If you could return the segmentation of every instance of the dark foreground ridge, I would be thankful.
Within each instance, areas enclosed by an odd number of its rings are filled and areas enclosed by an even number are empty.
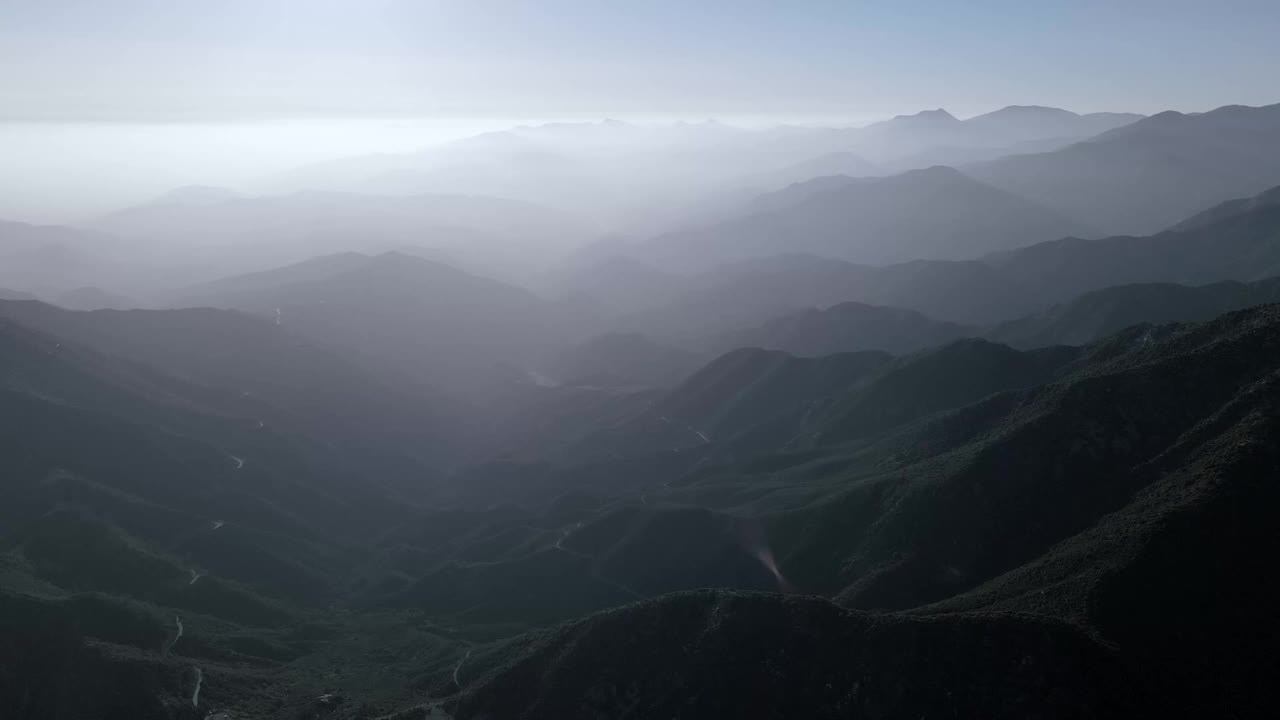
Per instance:
[[[1134,328],[1095,345],[1051,384],[1001,393],[881,437],[884,456],[871,470],[847,475],[840,490],[815,503],[768,517],[770,542],[784,575],[801,588],[822,589],[840,605],[888,614],[843,611],[825,599],[709,593],[673,595],[606,613],[516,643],[509,659],[475,680],[456,705],[462,718],[740,716],[871,717],[1097,717],[1262,714],[1266,688],[1280,667],[1271,650],[1280,630],[1269,604],[1277,583],[1265,568],[1280,547],[1271,529],[1280,452],[1273,440],[1280,431],[1280,306],[1235,313],[1203,325]]]
[[[972,338],[899,357],[875,351],[807,358],[752,348],[726,354],[666,392],[539,387],[532,423],[559,407],[599,421],[550,453],[453,468],[410,450],[419,420],[392,401],[348,406],[350,417],[406,431],[383,438],[404,464],[368,466],[382,451],[333,443],[329,418],[376,386],[362,371],[293,341],[288,329],[233,314],[185,311],[69,314],[21,303],[0,324],[0,436],[7,464],[0,492],[1,716],[6,717],[198,718],[224,707],[235,717],[352,719],[454,713],[460,718],[751,717],[1265,717],[1270,684],[1277,675],[1273,511],[1280,499],[1280,306],[1262,306],[1191,325],[1136,325],[1086,346],[1021,350]],[[214,322],[230,347],[299,358],[332,388],[306,406],[287,374],[244,395],[252,367],[204,364],[194,342],[152,346],[125,332],[142,322],[160,343]],[[438,483],[402,483],[391,470]]]
[[[1086,717],[1127,706],[1126,672],[1116,653],[1067,623],[1029,616],[969,614],[935,618],[878,615],[842,609],[822,598],[738,593],[730,591],[702,591],[676,594],[602,613],[529,641],[512,659],[474,682],[455,704],[460,718],[609,717],[795,717],[818,718],[950,717],[959,711],[966,717]]]

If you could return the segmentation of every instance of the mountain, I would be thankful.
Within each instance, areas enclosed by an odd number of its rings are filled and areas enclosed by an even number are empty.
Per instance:
[[[391,197],[330,192],[301,192],[289,195],[260,197],[220,196],[196,202],[177,202],[164,198],[150,204],[120,210],[100,218],[94,226],[112,234],[168,240],[185,239],[206,244],[238,244],[270,234],[276,241],[308,237],[356,234],[383,242],[419,245],[444,245],[451,234],[459,238],[482,237],[559,247],[590,235],[591,228],[569,215],[527,203],[489,197],[456,195],[423,195]]]
[[[233,703],[238,714],[262,716],[271,712],[268,697],[296,681],[272,679],[275,670],[300,657],[321,655],[333,640],[325,609],[365,567],[358,562],[377,535],[413,516],[402,499],[393,503],[378,482],[380,467],[361,479],[312,442],[279,428],[257,426],[231,393],[217,392],[139,364],[97,353],[6,320],[0,319],[0,609],[0,706],[7,717],[62,717],[80,714],[174,720]],[[449,642],[404,629],[403,638],[423,648],[446,646]]]
[[[1042,303],[1059,302],[1080,293],[1121,284],[1156,282],[1173,282],[1183,284],[1201,284],[1226,280],[1255,281],[1280,274],[1280,206],[1264,205],[1191,230],[1162,232],[1152,236],[1134,237],[1123,236],[1090,241],[1070,238],[1040,244],[984,258],[983,262],[1011,279],[1017,279],[1031,292],[1038,294]]]
[[[585,439],[573,454],[578,458],[619,457],[634,458],[654,453],[701,451],[713,448],[728,454],[756,456],[782,449],[791,443],[803,418],[811,414],[815,406],[870,381],[892,361],[892,356],[881,352],[850,353],[814,358],[799,358],[780,352],[744,347],[725,354],[708,363],[627,421],[614,424]]]
[[[424,194],[391,197],[368,194],[311,191],[275,196],[249,197],[198,192],[194,202],[178,191],[150,203],[117,211],[95,220],[94,228],[133,239],[135,258],[170,268],[178,284],[191,284],[300,261],[325,253],[398,251],[439,253],[466,267],[485,268],[489,273],[527,275],[554,257],[594,238],[596,231],[592,224],[568,213],[525,202],[476,195]]]
[[[686,279],[681,275],[662,271],[638,261],[602,248],[598,252],[584,252],[550,272],[542,284],[547,295],[580,305],[600,315],[609,316],[640,311],[660,304],[686,288]]]
[[[193,291],[188,301],[243,311],[265,318],[393,382],[407,381],[430,387],[459,390],[483,388],[499,380],[521,378],[534,359],[573,333],[556,307],[519,288],[469,274],[441,263],[399,253],[387,253],[375,256],[344,255],[319,259],[243,278],[228,279]]]
[[[998,138],[1003,143],[1010,145],[1048,139],[1089,137],[1140,121],[1143,116],[1137,114],[1106,112],[1079,114],[1058,108],[1031,105],[1027,106],[1014,105],[969,118],[963,122],[971,132]]]
[[[854,149],[876,161],[902,167],[907,158],[937,156],[942,150],[953,153],[980,152],[989,157],[1013,152],[1016,147],[1048,142],[1061,144],[1083,139],[1136,122],[1143,116],[1126,113],[1094,113],[1081,115],[1063,109],[1037,106],[1009,106],[992,112],[961,120],[942,108],[898,117],[870,125],[855,132],[849,139]]]
[[[598,221],[608,230],[633,234],[655,226],[655,215],[666,216],[673,208],[702,207],[700,211],[678,212],[658,224],[670,228],[673,221],[723,213],[704,206],[730,188],[744,186],[765,189],[834,172],[863,175],[871,168],[849,154],[902,171],[939,163],[903,162],[908,157],[930,158],[930,151],[944,146],[958,152],[981,147],[983,160],[1015,151],[1026,143],[1054,141],[1053,148],[1134,121],[1138,116],[1119,114],[1076,115],[1065,111],[1011,109],[995,113],[996,119],[959,120],[942,110],[900,117],[865,127],[810,127],[788,126],[748,129],[713,121],[644,125],[613,121],[544,124],[482,134],[409,153],[352,157],[297,169],[277,179],[277,186],[286,190],[318,189],[390,195],[458,193],[510,198],[566,210]],[[820,172],[805,176],[807,163],[816,163]],[[737,206],[737,196],[731,194],[727,204]]]
[[[874,267],[815,257],[778,256],[729,265],[689,278],[688,289],[660,305],[619,320],[627,327],[658,339],[681,339],[737,330],[810,307],[827,307],[849,301],[913,310],[935,319],[967,325],[992,325],[1038,313],[1088,292],[1135,283],[1168,283],[1199,285],[1230,280],[1251,282],[1280,275],[1280,207],[1267,202],[1244,201],[1239,211],[1151,236],[1121,236],[1090,240],[1066,237],[967,261],[918,261]]]
[[[120,262],[112,258],[118,240],[108,235],[64,226],[38,225],[0,220],[0,283],[21,287],[37,292],[51,291],[60,292],[112,279],[120,269]]]
[[[91,553],[133,555],[146,548],[161,554],[159,565],[177,565],[173,552],[178,546],[202,567],[217,568],[222,577],[260,586],[258,591],[298,602],[310,591],[326,593],[325,552],[282,540],[273,548],[267,544],[273,532],[313,538],[357,533],[369,517],[390,508],[373,491],[347,482],[343,472],[317,463],[321,456],[270,431],[264,432],[202,388],[142,366],[62,343],[6,320],[0,320],[0,390],[5,396],[3,419],[6,464],[5,511],[0,519],[7,547],[25,544],[27,569],[67,590],[119,592],[136,596],[145,589],[127,582],[162,583],[147,592],[178,591],[187,583],[185,568],[135,577],[133,573],[147,568],[94,566]],[[110,545],[58,548],[56,538],[66,532],[105,536]],[[28,535],[47,525],[51,554],[42,564]],[[201,536],[215,518],[237,528],[206,541]],[[346,526],[336,533],[324,529],[345,517]]]
[[[804,356],[815,356],[866,350],[878,350],[896,354],[907,353],[947,342],[968,334],[976,334],[976,330],[952,323],[936,321],[914,311],[850,302],[845,302],[823,309],[811,309],[775,318],[757,327],[728,334],[714,343],[724,348],[743,347],[759,347]]]
[[[68,309],[81,310],[116,309],[124,309],[136,306],[136,302],[125,296],[107,291],[96,287],[81,287],[61,293],[57,297],[57,304]]]
[[[706,443],[710,437],[727,437],[764,422],[779,414],[799,413],[810,404],[839,393],[846,392],[873,377],[891,359],[887,354],[875,352],[841,354],[815,358],[797,358],[781,352],[745,348],[728,353],[713,361],[683,382],[656,404],[652,413],[684,425]]]
[[[0,288],[0,300],[37,300],[36,296],[29,293],[2,288]]]
[[[609,230],[627,231],[630,225],[656,209],[678,207],[719,190],[745,176],[765,172],[841,148],[814,133],[790,128],[752,131],[715,122],[644,125],[610,121],[523,126],[462,139],[411,153],[348,158],[299,169],[279,179],[281,186],[292,189],[332,189],[383,194],[462,193],[505,197],[567,210],[598,221]]]
[[[776,190],[817,178],[835,176],[858,177],[873,177],[887,174],[883,168],[854,153],[845,151],[826,153],[785,167],[751,176],[743,181],[744,186],[757,188],[762,191]]]
[[[1171,111],[1154,115],[1053,152],[1012,156],[962,168],[966,173],[990,185],[1012,192],[1071,218],[1084,220],[1110,234],[1151,234],[1169,227],[1195,212],[1234,198],[1251,196],[1280,183],[1280,104],[1261,107],[1227,106],[1206,113],[1184,114]]]
[[[932,349],[901,357],[886,367],[869,382],[859,388],[845,388],[831,398],[819,416],[808,421],[815,429],[812,443],[832,444],[876,435],[940,412],[965,406],[997,393],[1043,385],[1054,380],[1080,358],[1081,349],[1068,346],[1054,346],[1019,352],[1007,346],[977,338],[966,338]]]
[[[880,351],[842,353],[809,358],[753,348],[734,350],[712,361],[652,403],[652,407],[627,422],[614,425],[581,445],[582,458],[608,452],[626,456],[670,450],[698,450],[705,459],[720,462],[766,457],[771,453],[810,452],[817,447],[873,437],[930,415],[969,404],[994,393],[1048,383],[1081,354],[1078,348],[1058,347],[1022,352],[980,338],[959,340],[897,358]]]
[[[354,252],[346,252],[316,257],[290,265],[242,275],[226,277],[184,288],[177,292],[176,304],[187,306],[216,305],[223,297],[261,293],[268,293],[279,287],[297,283],[320,282],[361,267],[369,263],[370,255]]]
[[[700,358],[695,353],[656,343],[642,335],[627,333],[610,333],[592,338],[558,353],[542,366],[541,375],[557,384],[597,386],[645,386],[664,387],[678,381],[698,367]]]
[[[763,324],[779,317],[850,302],[910,309],[927,316],[963,324],[981,324],[1024,314],[1040,307],[1034,304],[1034,291],[983,261],[920,261],[877,267],[812,256],[784,255],[728,264],[689,278],[688,288],[652,308],[619,318],[618,325],[657,338],[692,346],[702,341]]]
[[[961,706],[967,714],[990,718],[1099,716],[1133,707],[1135,691],[1124,688],[1129,674],[1112,651],[1069,624],[1030,616],[920,618],[875,615],[842,609],[822,599],[708,590],[670,595],[604,612],[516,644],[506,656],[475,663],[458,677],[465,689],[450,708],[458,718],[579,717],[794,717],[817,718],[946,716]]]
[[[986,337],[1020,347],[1032,347],[1056,344],[1081,345],[1089,343],[1133,325],[1205,321],[1227,312],[1280,301],[1280,279],[1274,278],[1253,283],[1224,282],[1192,287],[1167,283],[1140,284],[1117,286],[1084,294],[1068,302],[1030,316],[1000,324],[984,333]]]
[[[745,543],[782,586],[829,599],[709,591],[668,595],[479,649],[454,677],[462,691],[450,707],[458,717],[522,717],[531,709],[561,715],[682,712],[692,706],[707,714],[801,713],[818,717],[844,717],[853,707],[881,717],[913,717],[963,706],[993,717],[1079,717],[1151,711],[1170,716],[1265,715],[1265,690],[1277,666],[1270,647],[1279,629],[1269,601],[1280,587],[1262,569],[1280,546],[1270,528],[1280,454],[1270,440],[1278,429],[1280,305],[1228,314],[1199,325],[1132,328],[1086,347],[1026,354],[987,343],[965,342],[921,365],[876,404],[890,409],[909,392],[939,401],[920,415],[874,424],[856,441],[833,435],[808,452],[739,458],[694,469],[640,500],[660,512],[672,502],[703,502],[759,518],[766,528]],[[973,372],[999,381],[1006,373],[986,360],[963,370],[976,357],[1037,369],[1002,389],[966,388]],[[869,392],[875,380],[853,385],[853,395]],[[1076,688],[1046,704],[1044,693]]]
[[[756,205],[760,210],[748,216],[712,226],[656,237],[633,247],[636,258],[662,268],[703,269],[722,263],[783,253],[804,253],[874,264],[921,259],[960,259],[1071,235],[1092,235],[1088,229],[1020,198],[975,181],[950,168],[936,167],[885,178],[820,178],[757,199]]]
[[[1194,231],[1256,211],[1280,204],[1280,185],[1250,198],[1240,198],[1227,201],[1195,215],[1174,225],[1171,229],[1180,232]]]
[[[137,363],[201,389],[199,403],[239,418],[246,426],[308,438],[320,444],[344,447],[343,457],[331,460],[333,464],[378,467],[386,481],[411,477],[419,482],[428,468],[443,466],[464,443],[457,413],[442,397],[386,383],[267,320],[232,311],[201,309],[75,312],[36,302],[0,302],[0,316],[71,346],[84,347],[110,357]]]
[[[226,392],[216,373],[256,375],[249,365],[286,350],[289,326],[214,309],[76,313],[31,303],[8,303],[28,314],[0,321],[1,442],[8,465],[0,491],[1,701],[24,696],[43,717],[80,704],[159,718],[189,717],[197,667],[203,684],[197,714],[226,708],[236,716],[418,716],[442,702],[459,718],[592,713],[757,712],[842,717],[852,708],[893,717],[973,706],[994,717],[1130,714],[1259,715],[1275,668],[1271,516],[1274,473],[1280,307],[1267,305],[1195,325],[1130,328],[1085,347],[1023,351],[973,338],[899,357],[873,352],[801,358],[755,348],[729,352],[665,393],[636,393],[620,405],[584,388],[547,388],[524,410],[550,424],[548,443],[579,434],[585,444],[553,458],[501,457],[462,466],[443,482],[387,488],[374,469],[330,462],[352,448],[340,441],[330,449],[295,427],[256,427],[250,398],[291,380],[299,393],[276,389],[271,402],[299,414],[307,387],[321,395],[334,374],[267,373],[248,398]],[[84,699],[60,701],[49,672],[82,688]],[[28,694],[10,694],[2,678],[18,678]],[[316,347],[297,339],[296,364]],[[220,327],[256,328],[256,341]]]

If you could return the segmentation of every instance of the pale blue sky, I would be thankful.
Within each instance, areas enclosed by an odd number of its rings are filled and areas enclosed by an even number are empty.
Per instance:
[[[1077,110],[1203,110],[1229,103],[1264,104],[1280,101],[1280,1],[1191,2],[1186,0],[895,2],[659,0],[546,0],[523,2],[472,0],[217,0],[0,0],[0,119],[153,121],[395,115],[534,118],[576,116],[632,116],[868,118],[943,106],[962,116],[1014,103],[1055,105]]]

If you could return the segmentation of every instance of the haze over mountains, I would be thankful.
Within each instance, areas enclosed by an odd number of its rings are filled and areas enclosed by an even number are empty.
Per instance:
[[[1141,116],[1013,106],[965,119],[934,109],[856,128],[602,121],[515,127],[409,153],[341,158],[272,178],[264,195],[198,184],[72,227],[0,222],[0,718],[230,718],[1089,717],[1267,717],[1277,667],[1273,528],[1280,425],[1280,105]]]
[[[1003,158],[965,168],[974,178],[1022,195],[1074,218],[1088,218],[1111,234],[1152,234],[1181,220],[1197,209],[1256,193],[1280,183],[1280,150],[1277,145],[1280,104],[1263,107],[1226,106],[1206,113],[1186,114],[1170,111],[1149,117],[1053,152]]]
[[[923,258],[940,260],[966,258],[1044,240],[1095,234],[1084,226],[1019,198],[974,181],[954,169],[941,166],[884,178],[857,179],[840,176],[810,180],[757,198],[743,217],[708,227],[656,237],[628,252],[662,268],[704,269],[732,261],[790,253],[804,253],[875,264]]]
[[[961,121],[942,110],[898,117],[862,128],[782,127],[749,131],[711,121],[652,128],[608,119],[599,123],[566,123],[526,127],[474,137],[416,154],[371,156],[328,163],[294,173],[280,180],[287,187],[320,187],[391,194],[437,192],[489,194],[525,200],[590,215],[620,229],[645,215],[669,213],[671,204],[682,205],[741,186],[769,190],[780,186],[774,177],[804,163],[822,163],[833,154],[847,159],[836,168],[866,171],[882,165],[894,171],[934,166],[927,156],[968,149],[974,158],[993,158],[1032,141],[1052,148],[1135,121],[1138,115],[1118,113],[1079,115],[1058,109],[1013,107]],[[791,175],[795,182],[818,175]]]

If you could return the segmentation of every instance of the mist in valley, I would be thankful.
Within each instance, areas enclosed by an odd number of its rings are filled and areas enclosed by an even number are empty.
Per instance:
[[[1265,2],[927,6],[918,12],[850,4],[693,3],[229,2],[210,7],[134,0],[0,3],[0,718],[528,718],[1269,716],[1278,589],[1270,579],[1280,442],[1280,105],[1272,87],[1280,16]]]

